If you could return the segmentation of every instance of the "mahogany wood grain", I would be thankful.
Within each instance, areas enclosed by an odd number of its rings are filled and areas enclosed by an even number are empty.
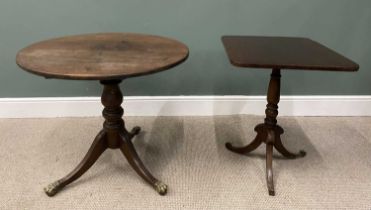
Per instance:
[[[167,185],[155,178],[143,164],[131,141],[140,131],[140,127],[134,127],[130,132],[126,129],[124,120],[122,118],[124,112],[122,107],[123,97],[119,85],[123,79],[158,72],[175,66],[186,60],[189,54],[187,46],[178,41],[158,36],[127,33],[102,33],[100,34],[90,34],[64,37],[40,42],[25,48],[17,54],[16,62],[21,68],[35,74],[50,78],[85,80],[99,80],[104,87],[101,100],[104,107],[103,114],[105,120],[103,128],[94,141],[84,158],[72,172],[47,186],[44,190],[48,196],[53,196],[69,184],[81,177],[96,161],[106,149],[120,149],[123,154],[136,172],[161,195],[165,195],[167,191]]]
[[[49,78],[73,79],[86,80],[98,80],[119,79],[153,73],[168,69],[186,60],[189,52],[187,46],[180,42],[172,39],[158,36],[127,33],[102,33],[100,34],[90,34],[70,36],[53,39],[33,44],[23,49],[17,54],[16,61],[20,67],[32,73],[40,75]]]
[[[136,126],[129,132],[126,128],[124,120],[122,118],[124,111],[121,105],[123,98],[119,85],[121,81],[119,80],[109,80],[107,81],[100,81],[104,86],[103,92],[101,98],[102,104],[104,105],[103,116],[105,120],[103,128],[97,136],[84,158],[74,170],[64,177],[48,185],[44,190],[48,196],[54,196],[66,186],[79,178],[94,164],[102,153],[107,149],[120,149],[134,170],[161,195],[165,195],[167,192],[167,185],[155,178],[143,164],[131,141],[140,131],[140,127]]]
[[[311,70],[340,71],[356,71],[359,69],[359,65],[349,59],[326,47],[310,39],[306,38],[278,37],[245,36],[223,36],[222,39],[230,61],[234,65],[240,67],[266,68],[271,69],[275,68],[282,69]]]
[[[266,178],[269,195],[274,196],[275,194],[273,179],[273,147],[286,158],[293,159],[300,157],[304,157],[306,154],[303,150],[296,154],[289,151],[285,148],[280,137],[284,132],[283,128],[277,125],[278,108],[278,104],[280,100],[281,74],[281,69],[312,70],[343,71],[358,71],[359,65],[345,57],[326,47],[316,42],[306,38],[274,37],[240,36],[223,36],[222,40],[231,63],[236,66],[241,67],[266,68],[271,68],[272,72],[267,94],[267,99],[268,103],[265,110],[266,117],[263,124],[260,124],[255,127],[257,134],[255,138],[249,145],[241,147],[234,146],[230,143],[226,143],[227,149],[240,154],[246,154],[251,152],[258,148],[263,142],[266,143]]]

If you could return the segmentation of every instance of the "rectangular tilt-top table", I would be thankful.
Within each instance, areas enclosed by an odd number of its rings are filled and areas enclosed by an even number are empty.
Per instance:
[[[273,181],[272,160],[273,147],[286,157],[292,159],[305,156],[305,152],[301,151],[297,154],[289,152],[283,145],[280,137],[284,132],[283,128],[277,125],[278,105],[280,98],[280,87],[281,69],[304,70],[315,70],[338,71],[349,72],[356,71],[360,68],[357,64],[332,50],[316,42],[306,38],[273,37],[251,36],[224,36],[222,40],[231,63],[236,66],[241,67],[272,69],[271,79],[269,84],[267,96],[266,117],[264,123],[256,126],[254,130],[258,133],[256,137],[249,145],[242,147],[236,147],[229,143],[225,145],[231,151],[242,154],[246,154],[251,152],[257,148],[262,142],[266,143],[266,176],[269,194],[273,196],[275,193]]]

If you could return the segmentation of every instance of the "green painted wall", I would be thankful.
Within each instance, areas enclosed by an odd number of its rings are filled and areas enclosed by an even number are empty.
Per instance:
[[[15,56],[18,50],[36,41],[59,36],[95,32],[134,32],[155,34],[172,37],[181,40],[189,46],[191,53],[187,62],[175,69],[152,75],[127,80],[123,86],[124,95],[261,95],[265,93],[269,75],[269,70],[240,69],[230,66],[220,40],[221,35],[272,35],[309,37],[324,44],[359,63],[362,69],[356,73],[337,73],[327,72],[283,71],[282,93],[286,95],[371,95],[371,0],[219,0],[0,0],[0,97],[86,96],[100,96],[101,88],[97,82],[88,81],[49,80],[24,72],[15,65]]]

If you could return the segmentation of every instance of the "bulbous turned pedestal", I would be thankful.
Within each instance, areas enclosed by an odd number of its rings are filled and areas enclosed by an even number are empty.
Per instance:
[[[101,99],[104,106],[103,115],[105,119],[102,131],[97,136],[88,152],[80,164],[69,174],[63,178],[47,186],[44,190],[48,196],[53,196],[56,194],[66,186],[80,177],[92,166],[99,157],[107,148],[114,149],[120,149],[130,164],[137,173],[161,195],[165,195],[167,191],[167,185],[156,179],[146,168],[140,159],[131,141],[133,137],[140,132],[140,127],[134,127],[131,132],[127,131],[124,120],[122,118],[124,111],[121,106],[123,99],[123,97],[119,87],[120,80],[111,80],[107,81],[100,81],[104,86],[103,93]]]
[[[18,52],[16,62],[23,70],[48,78],[80,80],[93,80],[100,81],[104,86],[102,97],[102,102],[104,106],[103,115],[105,119],[102,129],[96,137],[87,153],[82,161],[70,174],[46,187],[45,191],[49,196],[53,196],[64,187],[77,179],[87,171],[107,148],[114,149],[120,149],[134,170],[160,194],[164,195],[167,191],[167,186],[152,176],[143,164],[138,155],[131,141],[140,131],[140,127],[135,127],[129,132],[125,126],[121,104],[123,100],[118,84],[124,79],[151,74],[169,69],[183,63],[188,57],[189,51],[186,45],[174,39],[153,35],[129,33],[98,33],[94,34],[86,34],[62,37],[43,41],[31,45]]]
[[[258,148],[262,143],[266,143],[266,176],[267,184],[269,195],[274,196],[275,194],[273,179],[273,168],[272,164],[273,158],[273,147],[284,156],[290,159],[294,159],[299,157],[303,157],[307,154],[301,150],[299,154],[295,154],[288,151],[283,145],[280,137],[284,132],[283,128],[277,125],[278,105],[280,98],[280,79],[281,77],[279,69],[273,69],[272,71],[271,78],[268,89],[267,98],[268,103],[265,111],[266,117],[263,124],[260,124],[255,127],[257,134],[255,138],[249,145],[242,147],[236,147],[229,143],[226,143],[226,148],[236,153],[242,154],[246,154],[251,152]]]

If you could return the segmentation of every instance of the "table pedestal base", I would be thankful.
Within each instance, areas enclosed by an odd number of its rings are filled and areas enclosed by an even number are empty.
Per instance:
[[[227,149],[236,153],[242,154],[246,154],[251,152],[260,146],[263,142],[266,143],[266,176],[267,184],[269,195],[274,196],[275,194],[273,179],[273,172],[272,168],[273,156],[273,147],[285,157],[290,159],[294,159],[299,157],[303,157],[307,154],[303,151],[301,151],[297,154],[292,153],[287,150],[283,145],[280,137],[284,132],[283,128],[277,125],[278,106],[276,105],[279,103],[280,95],[280,77],[281,77],[279,69],[273,69],[267,95],[268,105],[267,104],[265,123],[257,125],[255,128],[257,135],[255,139],[248,145],[243,147],[235,147],[228,143],[226,145]]]
[[[104,86],[104,90],[101,99],[104,106],[103,114],[105,121],[102,129],[96,137],[84,158],[80,163],[73,171],[63,178],[47,186],[44,190],[48,196],[53,196],[66,186],[74,181],[84,174],[96,161],[103,152],[107,149],[120,149],[121,151],[135,171],[147,182],[161,195],[165,195],[167,191],[167,185],[156,179],[146,168],[140,159],[131,141],[133,137],[140,132],[140,127],[134,127],[130,132],[125,128],[125,124],[122,118],[123,114],[123,110],[121,107],[122,100],[123,97],[119,87],[120,80],[115,80],[113,81],[100,81]]]

